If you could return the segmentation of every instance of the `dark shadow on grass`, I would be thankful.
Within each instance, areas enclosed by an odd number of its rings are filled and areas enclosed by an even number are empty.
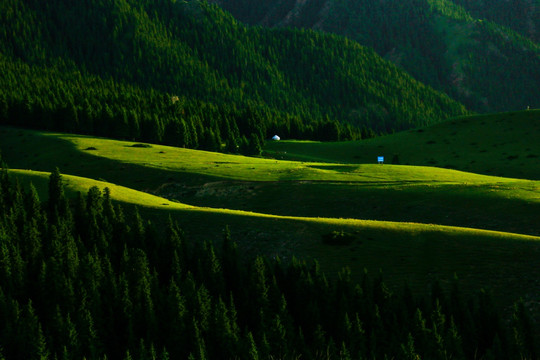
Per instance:
[[[32,131],[28,133],[28,138],[33,140],[41,151],[30,159],[24,159],[21,155],[28,148],[21,145],[17,146],[17,142],[13,141],[13,146],[2,146],[2,157],[11,168],[30,169],[40,171],[51,172],[58,166],[61,173],[63,169],[61,164],[70,163],[69,170],[66,174],[79,176],[97,180],[104,178],[109,182],[142,191],[150,192],[164,183],[172,181],[185,183],[191,186],[205,184],[203,183],[224,180],[218,177],[154,168],[149,168],[139,165],[105,158],[96,155],[89,151],[80,151],[72,142],[55,137],[44,135],[40,132]],[[19,130],[15,128],[3,128],[7,131],[1,134],[0,143],[9,143],[10,134]],[[92,150],[93,146],[84,150]],[[79,135],[69,135],[77,137]]]

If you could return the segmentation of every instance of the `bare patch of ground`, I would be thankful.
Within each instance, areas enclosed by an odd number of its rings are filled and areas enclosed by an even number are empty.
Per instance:
[[[206,183],[201,186],[189,186],[185,184],[172,182],[163,184],[153,192],[154,194],[165,198],[179,200],[195,197],[199,198],[206,197],[229,198],[233,197],[237,199],[246,199],[254,196],[261,185],[251,182],[218,181],[216,182],[210,182]]]

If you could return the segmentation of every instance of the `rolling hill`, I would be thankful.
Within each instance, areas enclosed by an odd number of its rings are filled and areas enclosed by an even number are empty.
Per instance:
[[[2,157],[14,168],[50,171],[58,165],[65,173],[110,182],[110,184],[74,178],[74,189],[82,189],[96,183],[99,187],[109,186],[117,200],[127,204],[138,204],[148,209],[158,223],[165,218],[161,213],[178,212],[188,233],[199,239],[219,238],[223,227],[230,225],[235,237],[248,252],[275,253],[290,258],[293,254],[317,258],[327,270],[336,272],[346,263],[358,273],[364,265],[375,271],[378,265],[399,281],[403,280],[397,273],[408,274],[409,261],[397,270],[393,267],[404,250],[397,252],[384,261],[370,249],[360,257],[353,251],[349,262],[342,256],[352,248],[338,247],[330,250],[320,242],[321,236],[334,230],[359,231],[358,239],[370,238],[389,242],[382,251],[391,253],[390,249],[403,239],[428,238],[438,254],[447,254],[432,242],[457,233],[462,242],[453,251],[467,248],[464,244],[478,235],[486,241],[498,238],[528,239],[517,234],[540,235],[536,216],[540,211],[539,182],[535,181],[490,176],[434,167],[321,162],[324,153],[329,162],[342,156],[340,152],[352,154],[368,151],[352,151],[348,146],[368,146],[379,151],[378,141],[411,148],[419,144],[403,136],[430,138],[447,132],[444,126],[450,126],[462,136],[492,137],[492,133],[481,134],[478,129],[494,129],[480,123],[505,119],[516,133],[528,128],[532,112],[463,118],[417,131],[353,143],[278,142],[267,145],[278,155],[318,159],[318,162],[301,162],[248,157],[75,135],[39,132],[12,128],[1,128]],[[440,149],[440,156],[453,157],[456,145]],[[459,269],[452,261],[440,277],[449,279],[452,274],[450,268]],[[510,142],[497,148],[501,153],[508,152],[515,145]],[[413,281],[418,284],[427,279],[423,268],[415,276],[423,279]],[[485,266],[496,266],[490,254]],[[28,143],[40,151],[29,151]],[[510,140],[512,132],[508,131],[504,133]],[[493,164],[501,160],[494,155]],[[157,195],[152,197],[136,190]],[[350,161],[362,161],[351,156]],[[72,179],[66,175],[70,187]],[[472,228],[498,231],[488,232]],[[477,282],[486,275],[478,275]]]
[[[9,173],[26,187],[32,182],[45,197],[48,173],[58,165],[63,171],[68,195],[86,191],[91,186],[110,189],[112,199],[130,212],[136,205],[139,212],[160,228],[165,228],[170,216],[177,220],[190,239],[199,242],[220,240],[227,225],[240,250],[249,257],[261,254],[289,261],[294,257],[317,260],[323,270],[333,279],[345,265],[350,268],[352,279],[360,280],[365,268],[372,274],[382,271],[389,286],[399,289],[406,281],[417,294],[428,291],[425,285],[438,278],[446,289],[457,275],[464,292],[471,294],[483,287],[497,293],[497,305],[507,315],[514,301],[523,297],[536,317],[540,312],[534,300],[540,286],[536,266],[540,250],[538,216],[540,212],[539,181],[477,174],[431,166],[375,164],[371,156],[365,164],[353,154],[382,149],[379,144],[392,144],[397,148],[413,148],[433,138],[442,144],[437,151],[440,158],[453,158],[461,143],[473,136],[500,144],[492,154],[492,166],[502,162],[499,156],[517,148],[513,140],[501,145],[495,135],[497,126],[487,126],[481,122],[501,122],[508,126],[504,134],[508,140],[521,136],[524,144],[528,144],[524,132],[530,132],[538,111],[459,118],[438,125],[355,143],[270,142],[265,150],[281,157],[312,159],[305,161],[250,157],[61,133],[52,133],[5,127],[0,128],[1,157],[13,168]],[[332,245],[322,240],[334,233],[343,233],[349,241]],[[452,136],[447,127],[456,131],[456,143],[445,144]],[[538,146],[533,141],[533,132],[529,150],[534,153]],[[353,145],[368,147],[361,150],[351,151]],[[336,162],[343,153],[348,153],[343,162]],[[524,166],[534,172],[533,164]]]
[[[482,110],[536,101],[538,49],[533,27],[507,20],[498,6],[491,11],[472,1],[422,0],[296,2],[264,0],[253,7],[245,0],[229,1],[249,19],[280,28],[270,29],[242,24],[217,6],[203,1],[96,0],[88,2],[13,0],[0,3],[0,168],[0,199],[0,359],[53,358],[197,359],[222,358],[475,358],[535,358],[535,324],[540,320],[540,229],[539,110],[469,116],[464,106],[416,80],[399,68],[409,64],[436,87],[464,100],[471,108]],[[370,39],[398,67],[351,39],[304,28],[345,30],[351,38]],[[441,64],[453,68],[449,85]],[[291,141],[264,141],[275,134]],[[383,166],[374,160],[383,154],[387,160]],[[393,134],[367,140],[380,132]],[[501,91],[507,96],[494,106]],[[526,20],[534,23],[534,12]]]
[[[333,328],[354,313],[355,332],[345,332],[351,339],[347,347],[356,353],[373,354],[402,354],[407,333],[410,344],[424,338],[416,334],[418,319],[426,330],[446,334],[448,329],[458,333],[443,344],[445,352],[471,358],[484,353],[511,354],[508,358],[535,353],[535,343],[519,344],[519,338],[535,339],[527,311],[536,311],[538,237],[430,225],[349,220],[282,217],[226,210],[201,209],[172,202],[109,183],[72,176],[31,171],[2,169],[0,193],[1,267],[2,353],[7,359],[62,354],[66,358],[111,356],[142,359],[146,356],[177,357],[219,358],[226,351],[232,358],[242,352],[249,358],[262,352],[280,355],[286,352],[279,340],[298,325],[300,334],[309,334],[302,348],[307,358],[316,358],[320,348],[316,331],[331,334],[326,353],[343,354],[332,346],[334,337],[340,336]],[[222,232],[221,251],[212,245],[213,229],[225,222],[243,231],[235,233],[241,252],[231,243],[229,231]],[[412,352],[431,357],[433,341],[423,345],[419,341]],[[310,265],[289,257],[299,252],[305,257],[315,256],[323,261]],[[85,190],[94,185],[85,195],[76,197],[70,210],[63,195]],[[40,204],[38,192],[29,183],[48,189],[49,201]],[[185,236],[178,222],[188,229],[204,228],[202,236]],[[141,205],[135,215],[125,213],[138,198]],[[339,242],[328,240],[328,231],[343,236]],[[298,338],[288,338],[287,343],[295,346],[291,352],[297,353]],[[379,268],[385,270],[385,283],[378,274],[370,280]],[[258,256],[252,261],[245,257],[250,249]],[[499,337],[509,344],[502,349],[496,344]],[[337,273],[332,270],[345,264],[352,266]],[[489,287],[497,296],[491,296],[479,287]],[[265,343],[280,345],[274,350],[267,350]],[[265,317],[276,304],[279,312]],[[511,306],[517,296],[523,297],[516,307]],[[266,318],[275,319],[265,331]],[[282,235],[276,233],[276,226],[285,231]],[[365,344],[369,338],[369,348],[355,346]],[[221,346],[227,338],[231,347]],[[463,338],[463,344],[450,341]],[[251,345],[245,348],[245,336]],[[108,186],[103,191],[94,186]]]
[[[345,266],[351,269],[353,278],[359,280],[366,268],[370,273],[383,272],[389,285],[400,288],[405,281],[417,292],[423,292],[426,285],[437,278],[446,287],[457,274],[463,290],[472,292],[480,287],[488,288],[499,294],[502,305],[508,306],[520,296],[532,297],[539,284],[534,280],[537,275],[533,269],[540,250],[540,237],[446,226],[412,223],[268,215],[234,210],[196,207],[183,204],[113,184],[69,175],[63,175],[68,196],[74,197],[77,192],[86,192],[89,187],[110,188],[111,198],[129,210],[136,204],[140,212],[159,225],[165,225],[165,219],[171,216],[178,221],[191,239],[200,241],[207,240],[217,241],[221,238],[223,229],[229,225],[233,237],[244,254],[254,256],[261,253],[273,257],[278,256],[286,261],[299,256],[305,259],[316,259],[327,274],[333,277]],[[31,183],[45,196],[49,173],[13,169],[9,174],[27,186]],[[335,246],[323,244],[321,238],[333,231],[344,231],[355,238],[349,244]]]
[[[441,168],[412,166],[381,166],[374,164],[353,164],[309,163],[245,157],[192,150],[63,134],[52,134],[4,128],[0,133],[3,145],[3,156],[10,166],[51,172],[58,165],[65,173],[108,181],[193,205],[252,211],[277,215],[352,218],[432,223],[539,235],[540,231],[535,213],[538,213],[538,182],[518,179],[485,176]],[[39,152],[27,152],[25,146],[30,143],[43,150]],[[511,206],[515,210],[509,215],[503,210]]]
[[[540,180],[540,169],[537,165],[540,154],[540,146],[538,139],[540,132],[540,110],[514,112],[457,118],[437,125],[359,142],[348,142],[332,143],[284,141],[276,142],[267,142],[265,149],[268,154],[280,159],[348,163],[374,163],[378,156],[385,156],[386,163],[392,163],[395,157],[400,164],[443,167],[489,175]]]

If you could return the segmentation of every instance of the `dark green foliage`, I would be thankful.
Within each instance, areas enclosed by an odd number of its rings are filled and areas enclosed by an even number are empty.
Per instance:
[[[535,0],[450,0],[440,1],[418,0],[390,0],[384,1],[362,0],[315,0],[303,2],[275,0],[239,0],[214,0],[237,18],[247,23],[273,27],[311,28],[346,36],[365,46],[373,48],[379,55],[393,62],[421,81],[461,102],[474,111],[487,112],[518,110],[540,107],[540,91],[538,87],[540,76],[540,48],[538,42],[540,34],[540,4]],[[368,110],[380,122],[394,115],[386,113],[379,103],[370,103],[364,107],[355,109],[349,116],[353,119]]]
[[[481,19],[487,19],[491,21],[508,27],[530,38],[538,43],[540,40],[540,4],[532,0],[513,0],[509,1],[501,0],[493,0],[488,3],[481,0],[454,0],[455,3],[462,6],[474,16]]]
[[[0,123],[44,129],[49,129],[216,151],[245,152],[256,156],[264,139],[276,134],[291,139],[350,140],[436,122],[449,117],[467,113],[463,106],[420,83],[370,50],[342,37],[304,30],[270,30],[242,25],[216,6],[197,1],[95,1],[75,4],[65,0],[43,2],[32,0],[14,0],[1,4],[0,58]]]
[[[55,224],[45,221],[49,208],[40,206],[34,188],[27,192],[9,181],[6,171],[2,171],[0,195],[0,358],[11,359],[119,359],[239,359],[296,358],[310,359],[329,358],[354,359],[370,358],[423,359],[533,359],[538,355],[534,327],[522,302],[516,306],[511,332],[506,330],[489,293],[482,291],[478,297],[466,299],[461,296],[456,281],[448,296],[436,282],[432,286],[431,297],[415,298],[407,287],[400,293],[394,293],[386,287],[380,276],[373,280],[366,276],[359,284],[352,283],[349,270],[344,269],[334,281],[328,281],[316,263],[309,265],[293,258],[289,264],[261,257],[251,260],[240,257],[226,227],[220,252],[209,243],[191,244],[171,218],[163,232],[159,232],[136,212],[130,221],[125,219],[122,209],[112,203],[108,189],[91,188],[86,196],[81,195],[63,212],[56,212]],[[51,176],[50,191],[62,194],[61,176],[56,170]],[[336,231],[338,239],[351,234]]]
[[[356,241],[356,236],[353,234],[342,231],[334,231],[331,233],[323,235],[323,240],[322,238],[323,243],[330,245],[347,245],[351,244],[355,239]]]
[[[539,355],[538,343],[536,341],[535,343],[533,326],[527,312],[524,302],[522,300],[515,305],[512,320],[512,335],[514,339],[516,347],[513,350],[520,354],[522,358],[531,359],[537,359]]]

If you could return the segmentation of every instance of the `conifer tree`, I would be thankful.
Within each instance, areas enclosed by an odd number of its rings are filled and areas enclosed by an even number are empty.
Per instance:
[[[19,329],[18,338],[19,343],[16,351],[21,358],[29,359],[44,360],[49,359],[49,354],[44,334],[42,328],[31,301],[30,300],[24,308]]]
[[[61,204],[64,199],[64,191],[63,187],[62,178],[58,168],[56,168],[51,174],[49,178],[49,198],[48,202],[49,210],[50,214],[52,215],[60,211]]]
[[[251,332],[247,332],[246,339],[248,351],[248,355],[247,359],[252,360],[259,360],[259,355],[257,349],[257,347],[252,334]]]
[[[538,357],[537,346],[533,337],[533,327],[526,310],[523,300],[521,300],[514,305],[514,312],[512,317],[513,325],[512,329],[514,341],[516,345],[517,350],[520,354],[522,358],[536,359]]]

